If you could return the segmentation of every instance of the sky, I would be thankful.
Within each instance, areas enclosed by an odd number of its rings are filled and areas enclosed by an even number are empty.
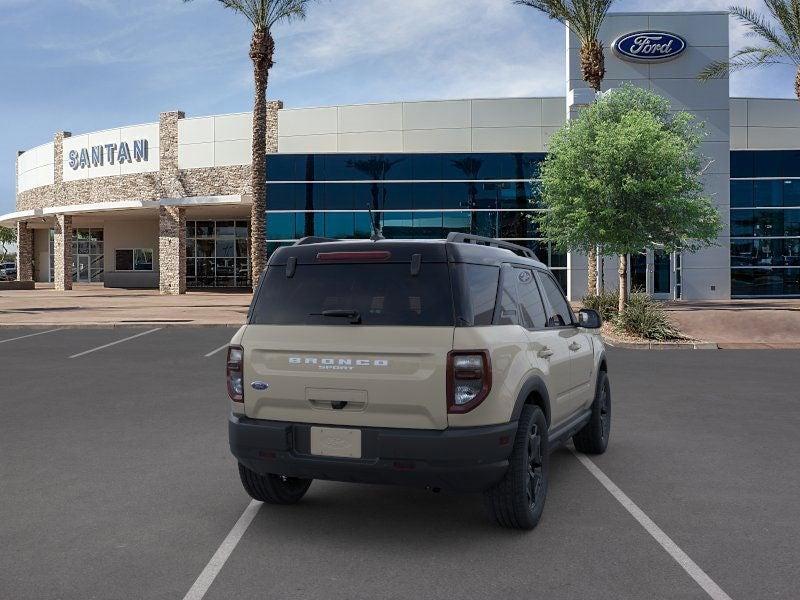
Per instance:
[[[50,141],[56,131],[67,130],[74,134],[158,120],[159,112],[180,109],[190,116],[249,111],[252,105],[252,71],[248,53],[250,25],[243,17],[211,0],[0,0],[0,214],[15,210],[15,160],[17,151]],[[268,96],[293,107],[419,99],[565,95],[564,27],[532,9],[511,4],[511,0],[320,0],[309,7],[308,19],[276,28],[276,63],[270,75]],[[793,71],[787,67],[735,74],[731,81],[731,95],[793,97]],[[725,10],[729,0],[659,0],[658,10]],[[653,0],[618,0],[613,11],[652,10]],[[731,39],[733,49],[746,41],[740,28],[734,27]],[[744,0],[745,4],[763,10],[761,0]]]

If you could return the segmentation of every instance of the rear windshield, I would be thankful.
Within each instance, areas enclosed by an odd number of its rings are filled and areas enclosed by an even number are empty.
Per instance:
[[[423,263],[418,274],[412,276],[409,263],[341,264],[297,265],[293,277],[287,277],[285,265],[270,266],[255,302],[250,323],[270,325],[352,325],[359,320],[361,325],[408,326],[453,326],[454,314],[448,266],[444,263]]]

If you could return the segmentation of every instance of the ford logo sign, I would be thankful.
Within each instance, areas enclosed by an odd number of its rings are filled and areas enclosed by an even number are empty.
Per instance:
[[[255,381],[251,383],[251,387],[256,390],[265,390],[269,388],[269,384],[261,381]]]
[[[675,58],[684,52],[687,46],[686,41],[681,37],[672,33],[653,31],[644,31],[626,34],[616,39],[613,44],[613,50],[619,57],[629,61],[640,62],[657,62],[670,60]]]

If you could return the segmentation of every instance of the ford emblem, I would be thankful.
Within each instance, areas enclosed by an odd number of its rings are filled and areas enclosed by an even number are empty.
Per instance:
[[[251,387],[256,390],[265,390],[269,388],[269,384],[261,381],[255,381],[251,383]]]
[[[629,61],[640,62],[657,62],[670,60],[675,58],[684,52],[687,46],[686,41],[678,35],[666,32],[652,31],[641,31],[623,35],[615,40],[613,44],[613,50],[619,57]]]

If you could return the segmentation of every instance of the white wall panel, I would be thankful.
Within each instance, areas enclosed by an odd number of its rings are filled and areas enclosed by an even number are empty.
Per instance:
[[[338,148],[338,137],[336,133],[329,134],[279,137],[278,144],[278,151],[281,153],[328,153],[337,152]]]
[[[800,148],[800,128],[773,127],[769,128],[765,127],[748,127],[748,147],[752,149],[795,149]]]
[[[542,100],[538,98],[510,98],[503,99],[472,100],[472,127],[537,127],[542,125]]]
[[[663,30],[677,34],[684,38],[689,46],[722,46],[727,47],[729,43],[729,26],[727,13],[720,12],[694,13],[650,14],[647,28],[655,30]]]
[[[748,148],[748,127],[731,127],[730,136],[730,145],[732,150],[744,149]]]
[[[214,142],[214,116],[183,119],[178,120],[178,140],[179,146],[186,144],[209,143]]]
[[[536,127],[518,128],[474,128],[473,133],[473,151],[482,152],[539,152],[543,150],[542,137],[542,128]]]
[[[728,143],[730,135],[729,111],[725,110],[716,110],[712,111],[692,111],[696,117],[697,121],[705,124],[705,131],[707,135],[704,141],[715,142],[720,141]]]
[[[748,124],[748,99],[742,98],[730,98],[730,122],[731,126],[742,126],[746,127]]]
[[[322,134],[336,134],[338,130],[338,107],[329,107],[325,108],[291,109],[279,110],[278,129],[279,136],[317,135]]]
[[[403,112],[402,103],[387,103],[385,104],[374,104],[343,106],[339,107],[338,116],[338,133],[344,133],[399,131],[403,130]]]
[[[338,146],[339,152],[351,152],[355,153],[364,152],[403,152],[403,135],[402,131],[372,131],[374,132],[350,133],[343,133],[338,135]]]
[[[252,143],[248,140],[233,140],[229,141],[220,141],[214,143],[214,160],[215,166],[222,166],[245,165],[252,163]]]
[[[412,102],[403,104],[404,118],[403,116],[404,129],[410,130],[419,129],[466,128],[471,127],[471,105],[469,100],[456,100],[452,101]]]
[[[206,142],[208,143],[179,144],[178,149],[178,163],[179,169],[205,168],[214,166],[214,146],[213,142]]]
[[[728,79],[713,80],[702,82],[693,77],[682,79],[651,79],[651,90],[667,98],[670,102],[673,110],[729,110],[729,101],[728,92],[729,84]]]
[[[239,113],[235,114],[223,115],[214,117],[214,142],[220,142],[238,140],[245,140],[252,143],[252,128],[253,126],[251,113]]]
[[[542,125],[546,127],[560,127],[566,122],[566,101],[565,97],[557,97],[553,98],[542,98]]]
[[[470,129],[441,129],[419,130],[408,130],[403,132],[404,152],[469,152],[472,148],[472,133]]]
[[[748,99],[748,119],[747,124],[751,127],[800,127],[800,103],[795,99],[790,100],[780,99]]]
[[[543,151],[547,151],[548,143],[551,137],[554,133],[560,129],[559,127],[542,127],[542,143]]]

